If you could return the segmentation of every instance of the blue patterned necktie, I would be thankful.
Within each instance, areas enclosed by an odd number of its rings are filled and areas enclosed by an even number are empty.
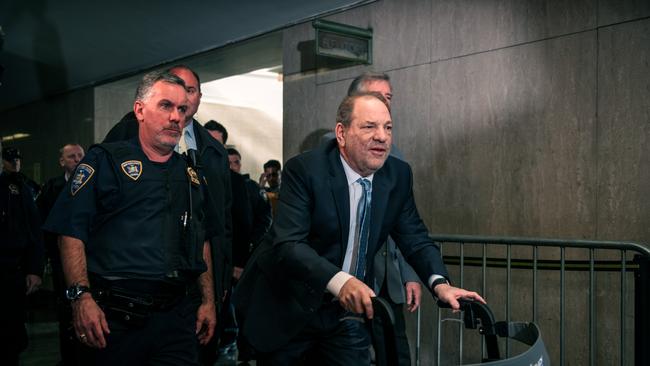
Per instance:
[[[368,179],[360,178],[356,181],[362,186],[362,195],[359,201],[357,209],[357,231],[354,242],[355,246],[353,254],[352,269],[351,273],[360,280],[364,281],[366,265],[366,259],[369,232],[372,184]]]

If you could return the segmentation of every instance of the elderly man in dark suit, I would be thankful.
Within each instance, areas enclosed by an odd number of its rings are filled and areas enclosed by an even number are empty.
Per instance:
[[[455,309],[459,309],[458,298],[469,298],[484,302],[477,293],[451,286],[439,249],[428,237],[428,232],[417,212],[412,190],[412,173],[408,164],[390,156],[392,122],[389,109],[383,97],[375,93],[363,93],[345,98],[338,109],[335,141],[289,160],[285,166],[278,210],[271,236],[255,253],[247,265],[236,293],[236,303],[243,322],[241,329],[246,342],[258,352],[259,365],[321,364],[330,365],[370,365],[369,334],[363,317],[373,318],[373,258],[390,233],[410,264],[435,296]]]

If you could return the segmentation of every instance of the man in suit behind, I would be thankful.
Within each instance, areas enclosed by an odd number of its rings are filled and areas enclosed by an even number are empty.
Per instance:
[[[235,303],[242,318],[241,331],[246,342],[258,352],[259,365],[284,365],[305,364],[370,365],[369,333],[362,317],[372,318],[373,276],[374,256],[390,234],[410,264],[436,297],[458,310],[458,298],[470,298],[484,302],[478,294],[451,286],[439,249],[428,237],[428,232],[417,212],[412,190],[412,174],[409,165],[390,156],[392,122],[389,109],[384,98],[378,93],[363,93],[345,98],[337,110],[336,139],[317,149],[300,155],[286,162],[278,209],[271,235],[258,249],[248,263],[235,294]]]

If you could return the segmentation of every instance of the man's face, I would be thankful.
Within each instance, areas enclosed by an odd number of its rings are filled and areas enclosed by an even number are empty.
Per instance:
[[[3,170],[10,173],[15,173],[20,172],[21,168],[21,159],[12,159],[9,161],[2,159],[3,166]]]
[[[68,175],[72,174],[81,160],[83,159],[84,155],[84,151],[82,147],[78,145],[65,145],[62,154],[59,161],[61,166]]]
[[[186,115],[187,120],[186,123],[190,122],[192,118],[197,112],[202,94],[200,91],[200,86],[197,79],[194,76],[192,72],[186,69],[182,68],[178,68],[176,69],[172,69],[171,73],[179,77],[185,82],[188,100],[188,109]]]
[[[335,129],[340,152],[353,170],[364,177],[373,173],[382,167],[389,154],[392,141],[392,125],[391,116],[386,105],[376,98],[369,95],[355,99],[350,126],[346,127],[338,122]]]
[[[233,154],[228,156],[229,160],[229,166],[231,170],[237,173],[241,172],[241,157],[235,154]]]
[[[269,187],[276,187],[280,185],[281,179],[281,173],[277,168],[273,167],[268,167],[270,168],[265,168],[264,173],[266,176]]]
[[[386,81],[382,80],[376,80],[365,83],[364,88],[365,92],[376,92],[381,94],[386,100],[389,106],[391,105],[392,95],[392,89],[390,83]]]
[[[184,88],[180,85],[170,83],[163,81],[158,81],[153,85],[150,95],[147,100],[141,101],[136,101],[134,105],[134,111],[139,123],[139,136],[143,147],[150,147],[161,153],[169,153],[177,144],[181,135],[188,108],[187,94]]]
[[[222,132],[214,130],[207,130],[208,132],[212,137],[223,145],[224,144],[223,140],[223,136]]]

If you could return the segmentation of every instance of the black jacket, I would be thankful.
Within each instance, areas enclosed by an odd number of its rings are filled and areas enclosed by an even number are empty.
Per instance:
[[[33,274],[42,277],[44,266],[44,256],[42,236],[40,227],[41,221],[30,189],[20,174],[1,172],[0,177],[0,268],[6,271],[13,269],[19,270],[26,274]]]
[[[233,202],[231,213],[232,213],[233,235],[232,245],[233,262],[234,266],[243,267],[250,254],[250,237],[253,221],[253,217],[249,201],[248,193],[246,189],[246,183],[244,178],[241,174],[231,171],[231,182]]]

